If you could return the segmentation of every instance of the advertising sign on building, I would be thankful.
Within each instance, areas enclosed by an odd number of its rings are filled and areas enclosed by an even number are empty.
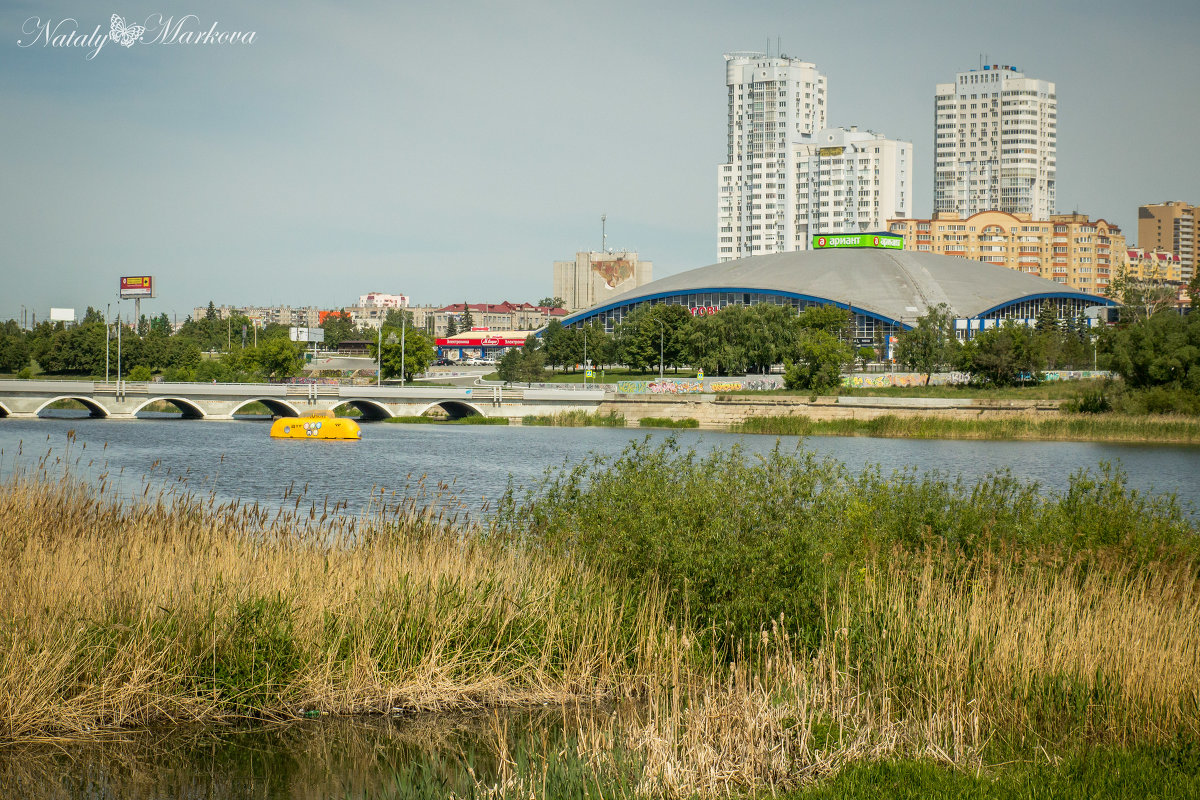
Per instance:
[[[75,319],[75,312],[74,308],[52,308],[50,310],[50,321],[58,321],[73,322]]]
[[[125,276],[120,278],[120,298],[125,299],[150,298],[155,297],[154,281],[152,276]]]
[[[903,249],[903,237],[889,234],[834,234],[814,235],[812,244],[814,249],[857,248]]]

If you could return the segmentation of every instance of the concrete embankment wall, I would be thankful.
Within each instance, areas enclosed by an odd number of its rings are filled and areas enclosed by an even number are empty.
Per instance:
[[[967,398],[819,397],[813,400],[807,397],[757,397],[750,395],[706,395],[672,396],[618,395],[602,402],[597,410],[601,414],[618,413],[625,417],[627,425],[636,426],[641,418],[696,419],[703,428],[722,428],[758,416],[805,416],[815,420],[868,419],[886,415],[901,416],[929,416],[954,419],[995,418],[1035,415],[1058,415],[1059,401],[1034,400],[979,400]]]

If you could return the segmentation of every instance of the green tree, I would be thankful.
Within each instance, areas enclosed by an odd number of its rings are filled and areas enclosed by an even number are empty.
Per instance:
[[[984,384],[1003,386],[1040,382],[1042,378],[1042,366],[1045,362],[1043,343],[1034,330],[1024,325],[1017,324],[1007,319],[1001,327],[989,329],[979,333],[962,347],[958,359],[962,369],[971,373],[973,381]]]
[[[351,314],[343,310],[327,314],[321,324],[324,334],[324,343],[327,348],[335,349],[341,342],[354,339],[358,334],[357,326]]]
[[[404,331],[384,325],[382,332],[383,343],[381,360],[382,368],[382,377],[385,379],[399,376],[403,373],[405,380],[410,380],[413,375],[424,372],[435,358],[434,348],[429,338],[420,330],[408,329]],[[371,346],[372,356],[376,355],[377,347],[373,342]]]
[[[0,331],[0,372],[9,373],[16,373],[28,366],[30,359],[30,346],[24,334],[14,322],[10,320]]]
[[[272,338],[265,341],[260,341],[258,347],[248,350],[252,362],[263,376],[280,380],[298,375],[303,370],[304,362],[302,345],[282,338]],[[175,366],[184,366],[182,363]]]
[[[564,328],[560,320],[551,320],[543,332],[542,339],[546,362],[552,369],[567,365],[577,363],[573,357],[574,343],[572,333],[569,329]]]
[[[461,330],[468,333],[474,326],[474,321],[470,306],[465,302],[463,303],[464,309],[461,321]]]
[[[506,384],[511,384],[521,380],[523,373],[523,356],[521,348],[512,347],[508,349],[498,364],[498,378]]]
[[[841,367],[854,359],[854,353],[851,347],[824,328],[804,330],[797,343],[796,361],[785,364],[785,386],[790,389],[809,391],[815,394],[833,389],[841,384]]]
[[[954,362],[959,346],[953,330],[953,322],[948,305],[939,304],[917,320],[917,324],[913,329],[900,334],[897,349],[897,360],[910,370],[925,373],[925,385],[929,382],[932,373]]]
[[[453,314],[447,314],[447,321],[446,338],[451,337],[456,335],[459,331],[458,322],[457,317]]]
[[[213,301],[210,299],[205,312],[205,319],[210,322],[214,322],[218,319],[218,314]]]
[[[1194,312],[1182,316],[1171,311],[1162,311],[1146,319],[1121,327],[1107,330],[1101,338],[1099,347],[1108,357],[1111,368],[1116,372],[1133,388],[1146,388],[1158,386],[1173,386],[1200,393],[1200,313]]]
[[[544,381],[545,376],[545,355],[540,346],[538,338],[531,333],[526,339],[522,349],[521,370],[523,379],[528,383]]]
[[[80,324],[86,325],[93,324],[104,324],[105,320],[103,314],[98,310],[89,305],[86,309],[84,317]]]
[[[151,331],[167,335],[171,335],[171,324],[168,316],[165,312],[151,320]]]
[[[565,302],[563,298],[555,296],[556,297],[546,297],[539,300],[536,305],[540,307],[559,308],[565,308]]]

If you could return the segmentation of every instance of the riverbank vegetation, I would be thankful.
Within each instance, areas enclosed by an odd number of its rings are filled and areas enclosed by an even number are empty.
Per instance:
[[[294,717],[311,708],[335,714],[558,701],[573,705],[626,696],[634,703],[578,718],[571,743],[514,753],[510,733],[497,724],[498,774],[479,779],[486,796],[693,797],[756,792],[864,796],[870,781],[897,774],[942,791],[1066,782],[1079,790],[1119,782],[1095,752],[1146,778],[1145,786],[1174,786],[1200,744],[1200,529],[1175,500],[1130,490],[1119,470],[1105,465],[1073,475],[1066,490],[1051,493],[1002,473],[973,482],[914,472],[853,471],[801,449],[751,457],[735,449],[702,454],[646,439],[613,458],[593,457],[505,495],[487,524],[471,525],[410,501],[380,496],[370,519],[352,519],[305,500],[280,510],[152,494],[127,499],[42,473],[17,475],[0,490],[0,736],[9,741],[165,720]]]
[[[626,423],[624,415],[614,412],[605,414],[580,410],[570,410],[556,413],[552,415],[528,415],[522,418],[522,424],[528,426],[592,427],[624,427]]]
[[[660,417],[642,417],[638,422],[640,427],[675,428],[680,429],[695,428],[699,428],[699,422],[694,418],[688,418],[676,419]]]
[[[471,425],[506,425],[510,422],[504,417],[488,417],[478,414],[471,414],[463,417],[452,418],[447,416],[416,415],[392,417],[383,421],[391,423],[418,424],[448,424]]]
[[[767,415],[748,418],[730,426],[730,432],[796,436],[868,436],[898,438],[1026,440],[1171,443],[1190,444],[1200,443],[1200,418],[1179,415],[1167,416],[1129,415],[1111,413],[1045,416],[1024,415],[960,418],[915,414],[903,416],[887,414],[875,417],[819,420],[799,415]]]

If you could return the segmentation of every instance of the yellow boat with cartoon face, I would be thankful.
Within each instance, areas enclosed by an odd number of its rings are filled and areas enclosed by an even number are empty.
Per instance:
[[[358,424],[353,420],[334,416],[333,411],[317,411],[298,417],[285,417],[274,420],[271,427],[270,436],[276,438],[338,440],[361,439],[361,431]]]

